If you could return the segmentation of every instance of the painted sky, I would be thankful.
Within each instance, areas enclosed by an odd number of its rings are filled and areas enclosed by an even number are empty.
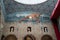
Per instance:
[[[22,4],[22,3],[19,3],[13,0],[3,0],[3,2],[0,3],[3,3],[2,6],[4,6],[3,10],[5,10],[3,11],[4,13],[3,13],[6,21],[16,21],[16,20],[20,20],[21,17],[16,17],[16,14],[21,14],[22,13],[23,15],[26,15],[28,13],[28,14],[32,12],[37,12],[41,14],[44,14],[50,17],[51,14],[54,8],[56,3],[57,3],[57,0],[48,0],[45,2],[40,4],[36,4],[36,5],[27,5],[27,4]],[[20,15],[17,15],[20,16]],[[5,12],[4,11],[5,11]]]

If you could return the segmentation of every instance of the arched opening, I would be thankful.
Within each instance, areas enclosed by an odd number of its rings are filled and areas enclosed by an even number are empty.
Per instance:
[[[42,40],[53,40],[51,36],[49,35],[43,35],[41,39]]]
[[[4,39],[7,40],[17,40],[17,37],[14,35],[9,35]]]
[[[11,26],[10,28],[10,32],[14,32],[14,26]]]
[[[24,38],[24,40],[36,40],[34,36],[32,35],[26,35]]]

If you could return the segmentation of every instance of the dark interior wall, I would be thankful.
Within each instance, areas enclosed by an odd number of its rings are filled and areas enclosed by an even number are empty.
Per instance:
[[[60,16],[58,19],[59,25],[58,29],[59,27],[59,33],[60,31]]]

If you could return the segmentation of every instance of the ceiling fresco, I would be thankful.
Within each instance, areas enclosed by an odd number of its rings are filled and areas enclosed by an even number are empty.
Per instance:
[[[9,22],[14,21],[19,21],[21,17],[20,16],[18,17],[17,18],[16,14],[24,14],[22,15],[27,14],[31,14],[35,12],[38,14],[39,12],[40,15],[44,15],[48,17],[50,17],[51,14],[57,2],[57,0],[48,0],[45,2],[39,4],[31,5],[30,5],[19,3],[13,0],[4,0],[2,1],[5,9],[5,14],[6,12],[5,17],[5,21],[9,21],[7,22],[11,21]],[[48,20],[48,19],[47,18],[47,20]]]

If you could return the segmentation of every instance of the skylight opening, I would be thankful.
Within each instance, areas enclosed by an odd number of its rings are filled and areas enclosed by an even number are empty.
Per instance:
[[[13,0],[19,3],[26,4],[32,5],[33,4],[38,4],[48,1],[46,0]]]

